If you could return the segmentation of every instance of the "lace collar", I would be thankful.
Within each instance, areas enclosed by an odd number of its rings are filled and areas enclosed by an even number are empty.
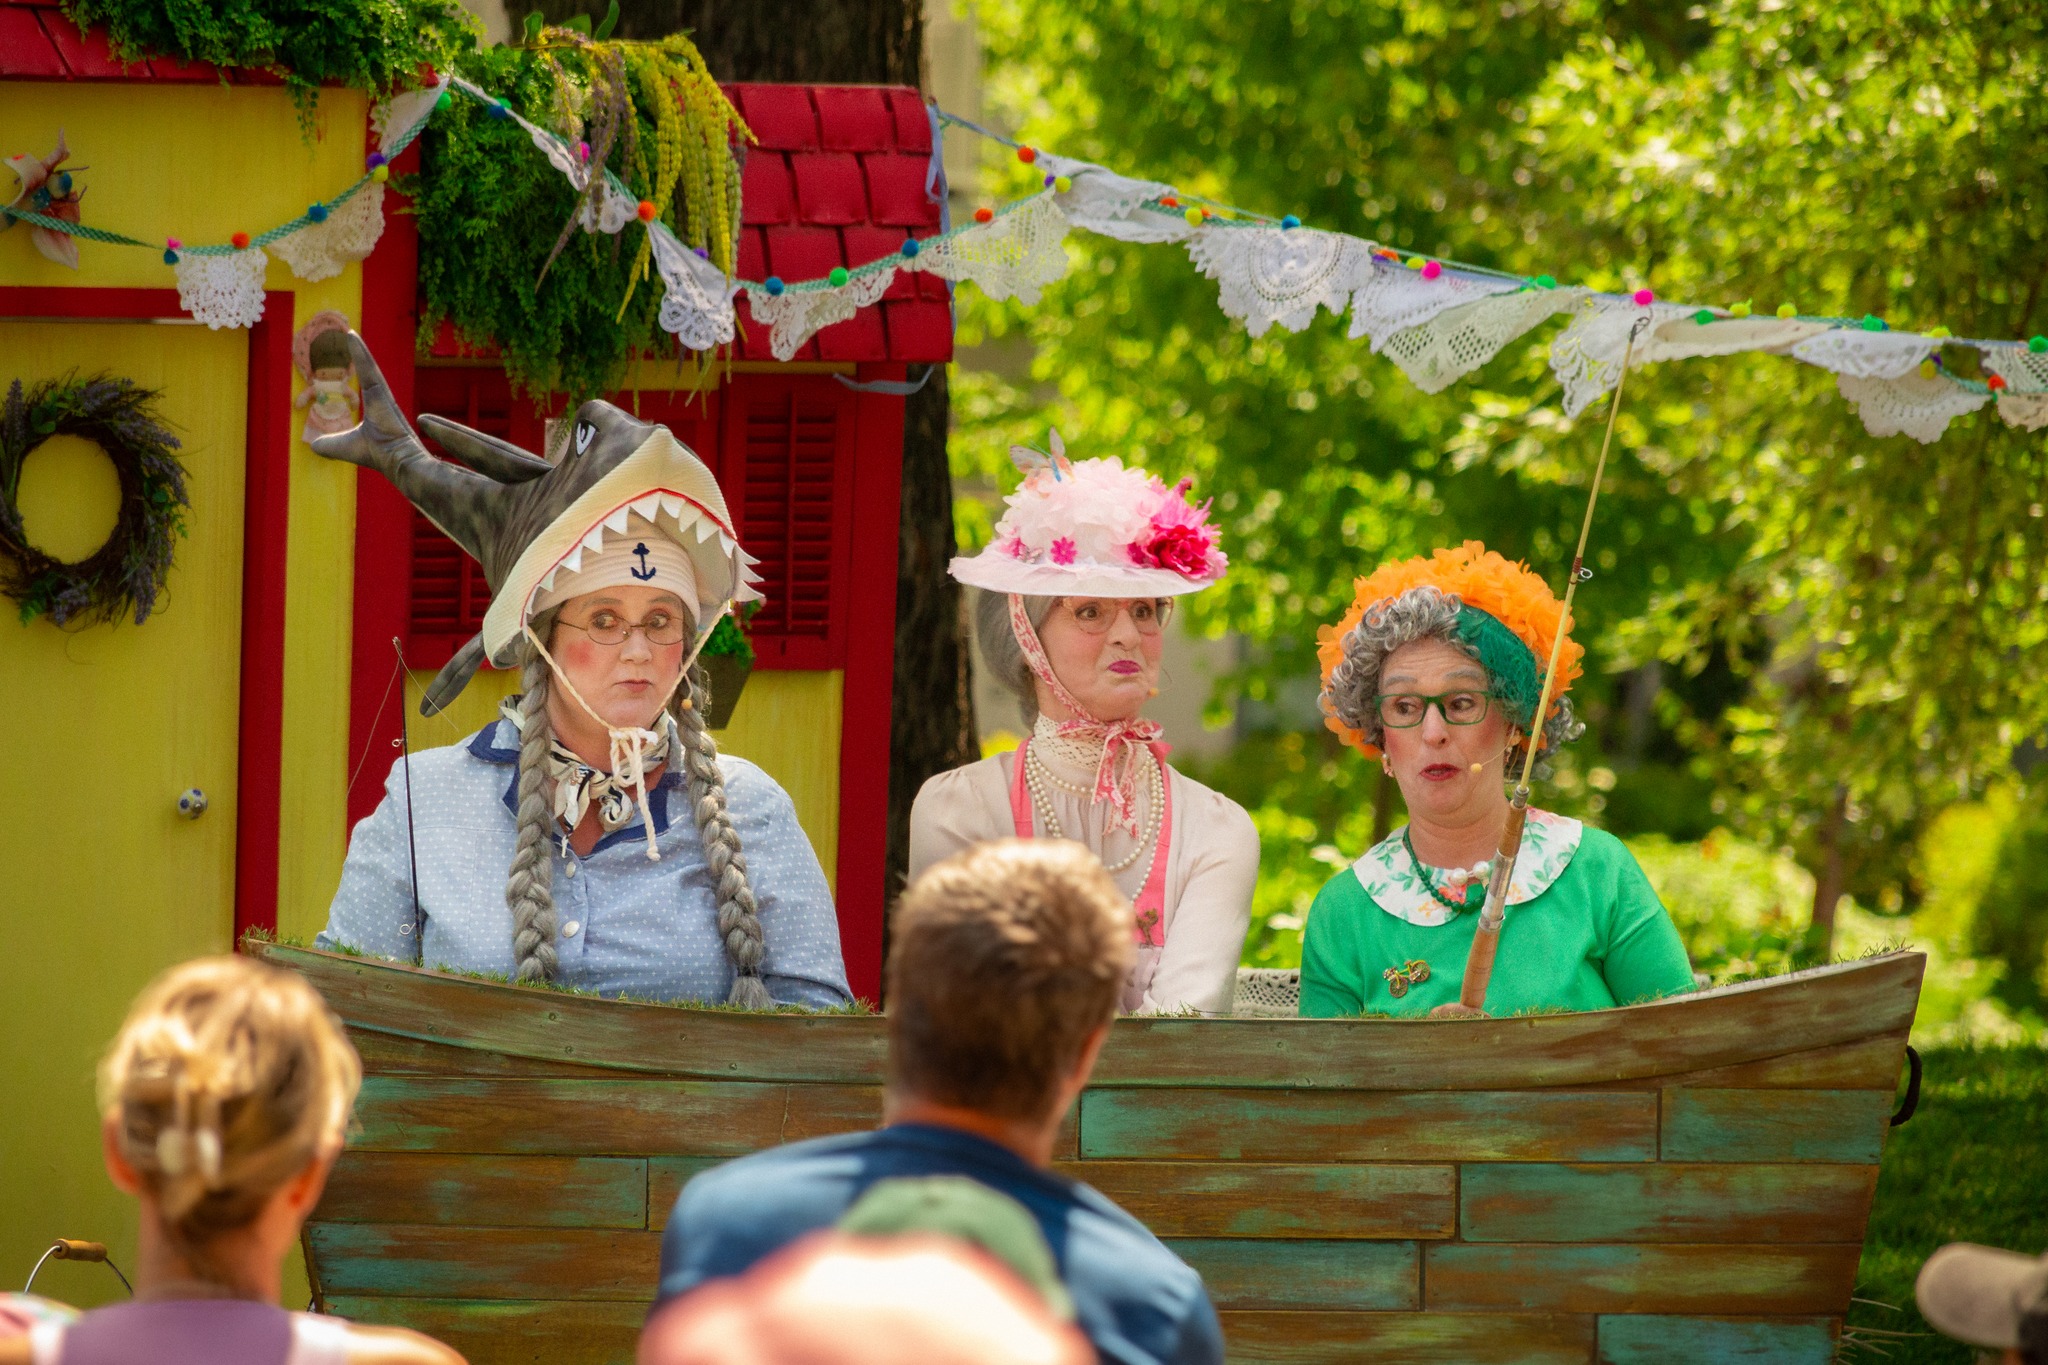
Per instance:
[[[1351,869],[1366,892],[1383,911],[1423,928],[1448,923],[1456,914],[1433,898],[1417,873],[1404,842],[1405,826],[1397,829],[1359,858]],[[1510,906],[1523,904],[1543,894],[1567,868],[1580,841],[1583,829],[1581,821],[1533,808],[1529,810],[1522,843],[1507,901]],[[1484,881],[1484,870],[1459,870],[1437,882],[1438,889],[1454,901],[1462,900],[1473,881]]]

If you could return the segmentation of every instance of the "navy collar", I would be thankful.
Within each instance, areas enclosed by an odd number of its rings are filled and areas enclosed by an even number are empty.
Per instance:
[[[501,717],[472,736],[467,746],[471,755],[486,762],[513,768],[502,798],[507,810],[517,819],[518,753],[518,731],[509,721]],[[652,788],[651,813],[657,837],[665,834],[670,823],[669,792],[683,784],[677,764],[672,761],[665,765],[662,774]],[[636,821],[602,836],[592,851],[593,855],[628,839],[645,839],[644,827]]]

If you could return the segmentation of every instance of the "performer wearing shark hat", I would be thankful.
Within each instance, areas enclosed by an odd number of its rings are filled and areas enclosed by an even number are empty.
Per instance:
[[[695,656],[733,602],[759,598],[719,487],[707,467],[669,432],[599,400],[582,404],[558,465],[445,419],[423,415],[421,425],[470,469],[434,458],[406,423],[365,345],[350,334],[365,407],[361,425],[313,443],[317,453],[380,471],[438,527],[479,560],[494,594],[482,628],[429,686],[421,710],[432,715],[458,695],[483,660],[523,670],[521,694],[466,744],[423,752],[393,769],[382,804],[356,828],[321,946],[639,997],[827,1007],[849,1001],[830,890],[786,793],[757,766],[719,753],[702,719],[709,693]]]
[[[1125,1012],[1229,1011],[1259,863],[1259,836],[1243,808],[1168,766],[1159,726],[1139,714],[1156,690],[1165,626],[1175,599],[1218,583],[1228,567],[1204,505],[1190,504],[1185,481],[1175,487],[1114,457],[1070,461],[1055,430],[1048,453],[1013,446],[1012,455],[1027,474],[984,552],[952,561],[952,576],[977,589],[976,638],[993,676],[1016,694],[1034,730],[1019,748],[929,779],[914,802],[910,835],[910,875],[978,841],[1007,836],[1069,838],[1093,850],[1134,905],[1138,955],[1120,1002]]]

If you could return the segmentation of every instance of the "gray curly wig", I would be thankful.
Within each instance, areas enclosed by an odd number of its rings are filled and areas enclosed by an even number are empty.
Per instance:
[[[716,745],[703,719],[711,697],[703,666],[694,663],[666,711],[670,729],[670,762],[683,774],[714,894],[718,930],[736,973],[726,1003],[759,1010],[775,1005],[760,974],[766,943],[739,838],[729,818]],[[517,832],[505,897],[512,914],[516,980],[551,981],[557,976],[557,917],[552,896],[553,859],[548,845],[560,834],[547,793],[546,760],[553,738],[546,705],[553,682],[549,666],[528,646],[518,707],[522,725],[517,784]],[[546,612],[532,623],[536,635],[548,637],[554,621]]]
[[[1383,747],[1384,734],[1376,702],[1386,661],[1400,647],[1420,640],[1437,639],[1487,668],[1479,648],[1462,635],[1457,624],[1464,605],[1457,596],[1427,585],[1414,587],[1373,608],[1341,640],[1343,658],[1331,671],[1318,700],[1324,713],[1364,735],[1374,747]],[[1553,702],[1553,711],[1544,728],[1544,752],[1551,753],[1582,734],[1585,727],[1575,717],[1569,696],[1560,696]],[[1526,716],[1515,716],[1516,727],[1526,735]],[[1518,756],[1526,746],[1526,737],[1514,746]],[[1527,711],[1535,709],[1533,700],[1524,704]],[[1546,660],[1537,660],[1539,673]],[[1492,689],[1499,695],[1497,680]]]

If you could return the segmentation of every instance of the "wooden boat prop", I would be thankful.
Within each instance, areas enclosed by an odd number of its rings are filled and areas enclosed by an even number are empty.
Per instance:
[[[1902,952],[1622,1009],[1489,1020],[1124,1019],[1116,1022],[1093,1081],[1062,1130],[1060,1169],[1118,1200],[1205,1276],[1236,1360],[1608,1364],[1690,1358],[1828,1362],[1850,1299],[1925,958]],[[886,1022],[876,1016],[769,1014],[620,1002],[500,984],[308,949],[265,944],[255,950],[306,975],[347,1024],[367,1068],[355,1128],[304,1241],[317,1303],[355,1320],[416,1326],[450,1342],[475,1362],[628,1363],[657,1277],[661,1227],[682,1183],[716,1162],[783,1142],[874,1126],[880,1113]]]

